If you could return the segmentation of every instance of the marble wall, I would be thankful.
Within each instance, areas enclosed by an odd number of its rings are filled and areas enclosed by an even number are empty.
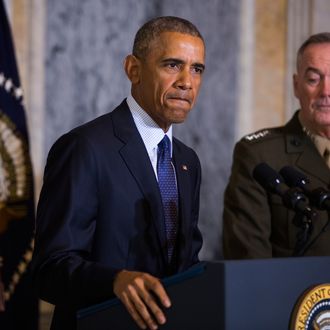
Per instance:
[[[46,58],[45,79],[46,84],[45,103],[45,153],[58,136],[72,128],[114,108],[129,92],[130,86],[122,67],[123,58],[130,52],[135,33],[139,26],[151,17],[163,15],[174,15],[186,18],[196,24],[206,39],[207,54],[205,78],[198,102],[186,123],[174,128],[175,135],[196,150],[201,159],[203,174],[201,201],[200,222],[205,241],[202,255],[203,259],[215,259],[221,257],[221,221],[223,190],[228,176],[234,137],[237,79],[238,32],[240,1],[190,0],[144,1],[138,0],[96,0],[92,1],[80,0],[47,0]]]
[[[207,68],[199,100],[186,123],[175,127],[175,134],[185,142],[195,148],[201,158],[203,173],[200,221],[205,241],[201,257],[208,259],[221,258],[221,220],[223,191],[229,175],[232,151],[235,141],[244,134],[263,127],[281,124],[290,117],[297,104],[292,93],[292,74],[295,69],[295,53],[300,44],[309,34],[329,29],[328,16],[330,9],[329,0],[174,0],[5,0],[10,14],[20,71],[25,94],[27,115],[30,132],[31,152],[34,165],[37,199],[42,180],[43,169],[48,150],[57,137],[72,128],[112,109],[128,94],[130,86],[122,68],[123,59],[130,51],[134,35],[139,26],[151,17],[159,15],[178,15],[194,21],[205,37],[207,49]]]

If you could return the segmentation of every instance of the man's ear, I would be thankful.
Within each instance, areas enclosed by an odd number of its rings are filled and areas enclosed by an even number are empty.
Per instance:
[[[138,84],[140,80],[140,60],[133,55],[129,55],[125,58],[124,65],[124,69],[126,73],[127,77],[128,77],[132,84]]]
[[[298,98],[299,98],[298,93],[298,74],[294,74],[293,77],[293,83],[294,95]]]

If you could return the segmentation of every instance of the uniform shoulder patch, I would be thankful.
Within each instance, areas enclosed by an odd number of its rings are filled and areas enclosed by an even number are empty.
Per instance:
[[[248,141],[254,141],[259,140],[265,137],[271,133],[271,130],[269,129],[263,129],[265,130],[258,131],[254,133],[247,135],[243,137],[243,140]]]

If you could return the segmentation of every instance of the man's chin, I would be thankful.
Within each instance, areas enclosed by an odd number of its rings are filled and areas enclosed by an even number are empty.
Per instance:
[[[330,130],[330,112],[327,114],[323,113],[319,113],[317,117],[316,117],[314,122],[318,127],[319,129],[324,130],[322,129],[329,128]]]
[[[171,117],[172,123],[174,123],[176,124],[184,122],[187,118],[190,111],[190,109],[188,110],[176,110],[173,112]]]
[[[183,123],[186,119],[188,117],[186,117],[183,119],[179,118],[181,119],[174,119],[172,120],[172,124],[179,124]]]

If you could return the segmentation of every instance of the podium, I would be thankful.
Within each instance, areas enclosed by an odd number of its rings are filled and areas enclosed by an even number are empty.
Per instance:
[[[289,328],[290,318],[295,305],[301,295],[312,286],[324,283],[330,283],[330,257],[303,257],[299,258],[286,258],[209,262],[201,263],[182,273],[162,280],[172,302],[172,307],[164,310],[168,322],[158,328],[166,330],[238,330],[242,329],[265,330],[282,330]],[[77,315],[78,330],[131,330],[138,329],[118,299],[114,299],[80,310]]]

